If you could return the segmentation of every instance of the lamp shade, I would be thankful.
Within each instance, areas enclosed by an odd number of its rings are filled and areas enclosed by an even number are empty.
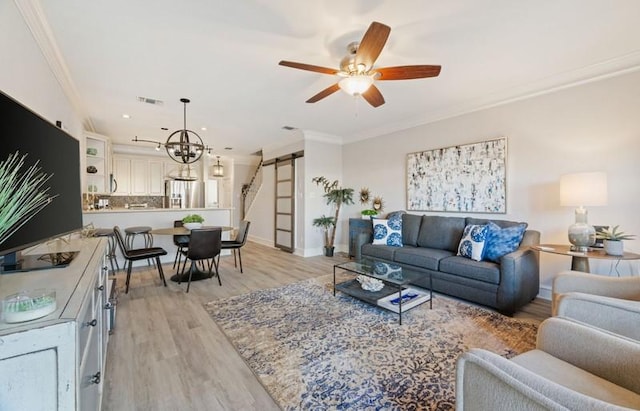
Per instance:
[[[560,202],[561,206],[606,206],[608,201],[607,188],[607,175],[603,172],[582,172],[562,175],[560,179]]]

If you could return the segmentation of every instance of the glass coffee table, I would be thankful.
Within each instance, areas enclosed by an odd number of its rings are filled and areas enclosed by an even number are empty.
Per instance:
[[[368,303],[394,312],[399,315],[399,324],[402,324],[402,313],[412,308],[428,301],[431,309],[432,305],[432,278],[430,274],[418,272],[398,265],[369,258],[364,258],[358,261],[351,261],[334,265],[333,270],[333,293],[335,297],[336,290]],[[368,291],[363,288],[356,278],[340,283],[336,283],[336,270],[343,270],[358,276],[362,276],[382,281],[385,286],[378,291]],[[415,280],[429,276],[429,290],[412,285]]]

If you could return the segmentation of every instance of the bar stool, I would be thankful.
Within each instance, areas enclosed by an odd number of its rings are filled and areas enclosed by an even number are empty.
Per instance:
[[[97,237],[107,237],[108,241],[108,247],[106,256],[109,260],[111,266],[111,270],[112,274],[114,274],[120,270],[118,262],[116,256],[116,241],[114,235],[113,229],[108,229],[100,228],[96,230],[94,236]]]
[[[125,228],[125,244],[127,249],[133,249],[134,242],[137,235],[141,235],[144,240],[144,248],[149,248],[153,247],[153,237],[151,233],[152,227],[148,226],[136,226],[132,227]],[[148,265],[151,265],[151,261],[147,259]]]

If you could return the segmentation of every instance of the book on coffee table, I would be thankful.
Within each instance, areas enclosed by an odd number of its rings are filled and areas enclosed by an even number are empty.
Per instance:
[[[410,309],[430,300],[430,295],[428,291],[410,287],[402,290],[402,311],[405,312]],[[399,312],[400,298],[397,292],[395,292],[387,296],[378,300],[377,304],[382,307],[386,308],[397,313]]]

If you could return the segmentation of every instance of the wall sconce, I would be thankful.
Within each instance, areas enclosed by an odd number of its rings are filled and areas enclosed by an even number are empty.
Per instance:
[[[586,252],[589,246],[595,244],[595,230],[593,226],[589,225],[587,219],[588,213],[584,206],[602,206],[607,205],[607,177],[605,172],[585,172],[583,173],[574,173],[561,176],[560,183],[560,202],[562,206],[578,206],[575,210],[575,222],[568,228],[568,237],[569,241],[572,245],[571,249],[575,251]]]

